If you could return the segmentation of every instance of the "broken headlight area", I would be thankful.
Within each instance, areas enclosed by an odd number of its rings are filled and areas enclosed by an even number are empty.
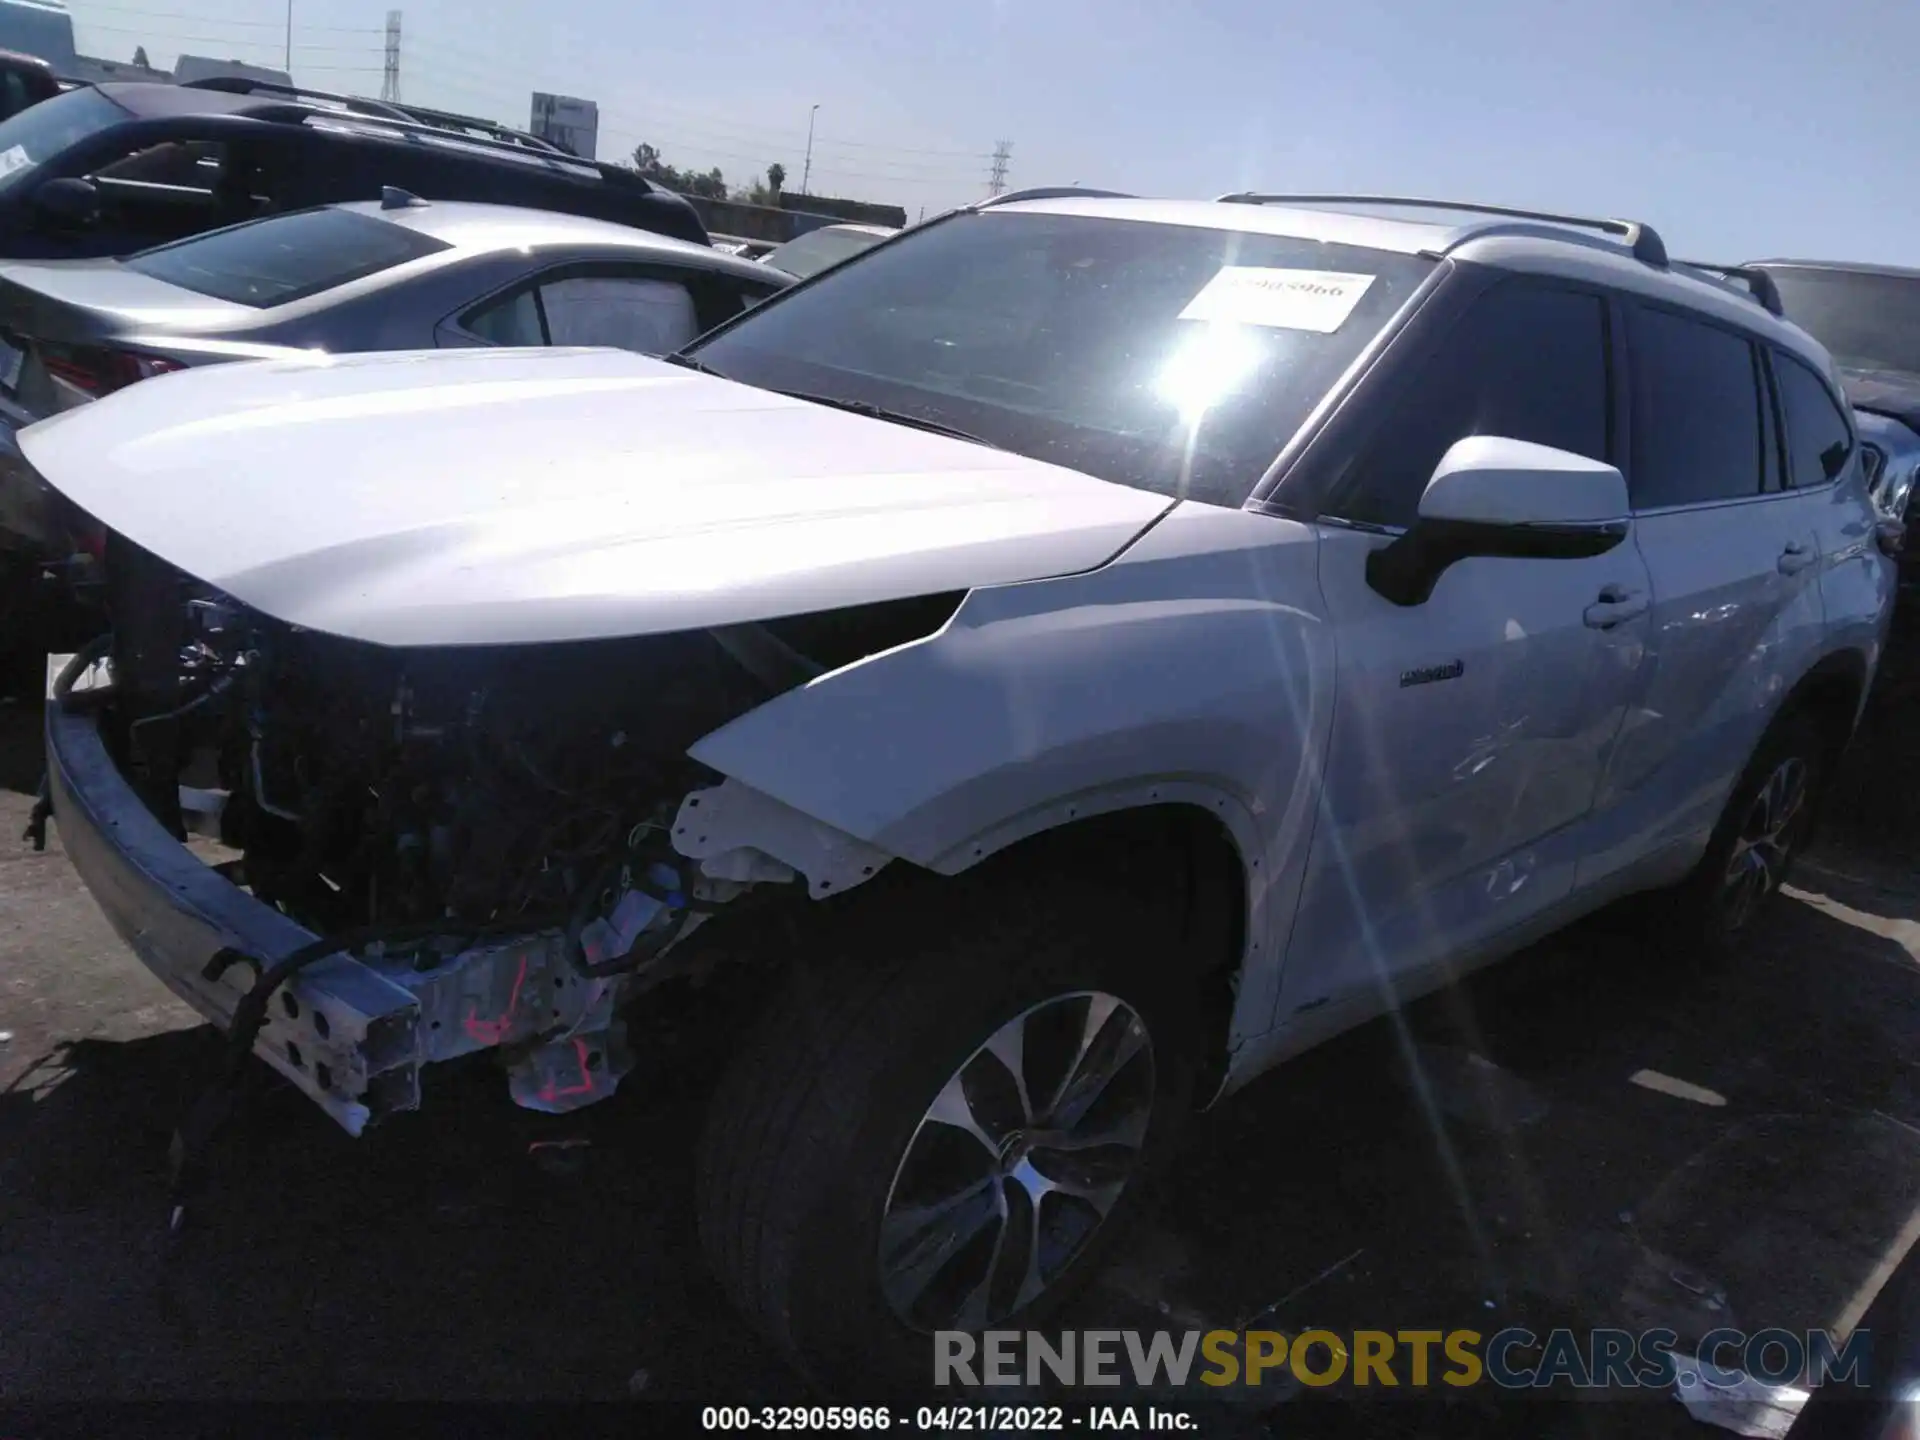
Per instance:
[[[724,783],[685,755],[693,741],[865,644],[873,651],[939,627],[959,598],[771,625],[567,644],[391,649],[302,629],[261,616],[112,535],[105,570],[112,629],[111,685],[92,699],[113,761],[153,814],[179,838],[198,831],[229,848],[223,874],[322,940],[271,966],[243,955],[217,956],[208,973],[248,962],[254,991],[282,988],[301,965],[346,954],[408,992],[417,1008],[408,1041],[344,1054],[325,1042],[339,1019],[261,1000],[235,1013],[235,1041],[262,1040],[321,1085],[365,1105],[369,1118],[418,1105],[418,1065],[485,1049],[503,1050],[514,1099],[534,1109],[569,1110],[609,1095],[630,1064],[618,1011],[629,994],[694,962],[679,946],[711,918],[806,898],[802,871],[749,843],[692,859],[673,845],[675,817]]]

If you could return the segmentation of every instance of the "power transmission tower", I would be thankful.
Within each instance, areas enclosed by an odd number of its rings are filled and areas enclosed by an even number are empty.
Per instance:
[[[988,190],[989,196],[997,196],[1005,190],[1012,146],[1013,142],[1009,140],[999,140],[993,154]]]
[[[400,69],[401,31],[402,12],[396,8],[388,12],[386,21],[384,74],[380,98],[384,101],[398,103],[401,98]]]

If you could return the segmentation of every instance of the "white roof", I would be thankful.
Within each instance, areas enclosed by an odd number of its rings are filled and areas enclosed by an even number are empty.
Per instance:
[[[1696,310],[1776,342],[1831,374],[1831,361],[1825,350],[1800,328],[1767,312],[1739,283],[1700,278],[1675,268],[1663,269],[1636,259],[1623,238],[1558,222],[1525,220],[1463,211],[1435,210],[1433,218],[1398,218],[1320,206],[1238,203],[1205,200],[1066,197],[1010,202],[983,210],[986,215],[1031,213],[1085,216],[1291,237],[1411,255],[1449,256],[1471,263],[1584,280]]]

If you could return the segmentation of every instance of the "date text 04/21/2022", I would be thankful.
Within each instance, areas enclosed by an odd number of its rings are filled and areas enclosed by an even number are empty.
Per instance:
[[[1186,1411],[1126,1405],[1089,1405],[1085,1407],[992,1405],[929,1405],[896,1415],[889,1407],[807,1406],[738,1407],[708,1406],[702,1410],[702,1428],[708,1431],[857,1432],[887,1431],[1000,1433],[1011,1432],[1128,1431],[1189,1432],[1197,1427]]]

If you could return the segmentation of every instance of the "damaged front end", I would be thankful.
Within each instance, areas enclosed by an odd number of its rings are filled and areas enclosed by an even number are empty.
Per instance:
[[[852,888],[890,857],[690,761],[687,747],[714,728],[825,670],[940,628],[959,595],[719,630],[544,645],[391,649],[301,629],[251,611],[111,533],[103,572],[112,636],[68,666],[48,707],[49,792],[67,851],[117,930],[166,984],[311,1097],[349,1132],[420,1103],[419,1067],[486,1049],[499,1051],[517,1104],[558,1113],[607,1097],[631,1066],[620,1012],[634,995],[701,962],[686,940],[712,919]]]

